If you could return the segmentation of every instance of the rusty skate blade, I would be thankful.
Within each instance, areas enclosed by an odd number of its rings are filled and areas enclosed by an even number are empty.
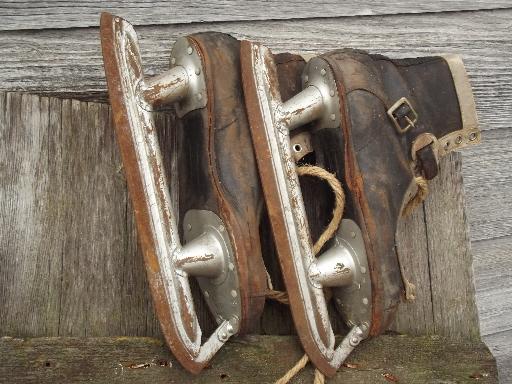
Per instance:
[[[363,292],[366,297],[371,297],[371,283],[369,278],[360,275],[359,271],[367,269],[366,255],[363,240],[358,227],[352,220],[343,220],[333,245],[316,258],[313,253],[311,238],[290,139],[290,129],[318,120],[324,124],[336,124],[337,115],[332,118],[332,110],[339,109],[336,105],[325,105],[321,86],[309,88],[283,103],[281,98],[275,64],[270,50],[258,44],[242,41],[241,46],[242,77],[247,110],[260,174],[276,247],[296,329],[306,353],[319,370],[331,377],[358,343],[368,335],[370,312],[366,309],[362,316],[356,299]],[[323,287],[333,287],[336,299],[344,302],[347,312],[344,317],[351,329],[339,346],[335,346],[335,338],[329,318]],[[341,274],[339,265],[344,266]],[[327,74],[323,72],[319,78]]]
[[[201,60],[192,41],[184,39],[176,43],[174,50],[185,50],[183,61],[165,73],[152,79],[144,79],[137,37],[131,25],[122,19],[104,12],[101,18],[101,38],[105,70],[117,137],[130,195],[133,205],[141,247],[155,308],[166,340],[175,356],[189,372],[198,373],[231,336],[239,332],[242,309],[238,266],[230,239],[229,226],[214,212],[206,210],[189,210],[184,218],[187,244],[183,245],[179,236],[176,202],[172,200],[177,183],[173,174],[169,184],[165,176],[161,152],[151,111],[154,106],[181,100],[178,114],[197,108],[204,107],[207,98],[191,100],[192,106],[187,100],[188,96],[204,86],[204,79],[190,72],[189,60]],[[218,327],[202,345],[202,333],[195,309],[189,281],[189,277],[196,277],[210,309],[218,323]]]

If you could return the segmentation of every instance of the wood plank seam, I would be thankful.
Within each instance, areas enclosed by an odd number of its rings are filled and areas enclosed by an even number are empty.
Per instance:
[[[510,9],[510,4],[504,0],[497,0],[491,3],[482,0],[464,1],[450,0],[425,2],[416,0],[372,1],[366,0],[355,3],[350,1],[329,1],[318,3],[313,7],[309,1],[279,2],[274,0],[235,3],[227,1],[203,2],[193,1],[185,3],[178,1],[160,1],[156,3],[134,2],[111,2],[90,0],[78,6],[73,2],[53,1],[46,1],[43,6],[38,7],[29,2],[18,2],[16,7],[11,8],[9,1],[0,10],[0,17],[3,21],[0,29],[7,30],[89,27],[97,25],[100,12],[106,10],[127,18],[135,25],[187,24],[205,22],[255,21],[264,20],[289,20],[322,19],[336,17],[355,17],[373,15],[386,16],[399,14],[406,15],[473,11],[495,9]]]

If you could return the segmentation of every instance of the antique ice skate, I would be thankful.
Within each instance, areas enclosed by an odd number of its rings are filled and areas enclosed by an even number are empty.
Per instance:
[[[364,338],[382,333],[391,320],[404,288],[395,246],[395,233],[399,216],[418,202],[418,187],[437,174],[440,157],[454,149],[479,142],[480,137],[471,89],[461,61],[455,56],[392,61],[387,58],[350,50],[332,52],[310,60],[302,75],[303,90],[284,102],[279,90],[278,77],[270,49],[244,40],[241,45],[242,74],[245,97],[258,166],[294,322],[305,351],[319,370],[331,377],[355,346]],[[316,163],[335,174],[344,187],[347,205],[337,236],[318,257],[314,257],[304,203],[296,169],[296,151],[301,149],[290,140],[290,131],[310,123],[309,139],[315,152]],[[332,288],[335,304],[350,330],[339,346],[335,346],[335,339],[328,315],[324,287]]]
[[[198,373],[232,335],[248,332],[259,318],[264,304],[267,280],[260,249],[258,208],[262,200],[256,166],[242,96],[239,75],[239,42],[228,35],[213,33],[198,34],[178,39],[171,52],[171,68],[157,77],[147,78],[143,73],[136,34],[128,21],[103,13],[101,21],[101,35],[106,74],[118,140],[129,190],[135,212],[138,232],[155,307],[165,337],[175,356],[188,371]],[[159,147],[153,116],[154,109],[175,104],[179,122],[177,146],[175,151]],[[219,327],[202,345],[202,334],[195,309],[188,277],[197,277],[203,297]],[[161,151],[168,151],[174,159],[169,185],[166,178]]]

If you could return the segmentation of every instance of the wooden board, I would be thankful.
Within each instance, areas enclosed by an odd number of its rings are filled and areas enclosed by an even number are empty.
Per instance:
[[[466,218],[464,211],[464,197],[461,170],[461,154],[451,154],[442,160],[440,174],[429,183],[429,195],[423,205],[423,210],[417,210],[412,217],[406,218],[400,224],[396,248],[407,277],[417,287],[417,300],[402,305],[399,309],[398,316],[394,326],[397,331],[415,334],[432,333],[446,335],[455,338],[479,339],[479,326],[474,299],[475,291],[473,282],[472,263]],[[456,279],[451,276],[454,270],[458,271]]]
[[[54,0],[40,2],[12,0],[5,0],[0,8],[1,30],[41,29],[46,28],[67,28],[97,26],[99,22],[99,14],[103,11],[108,11],[129,19],[137,25],[179,24],[197,22],[307,18],[330,18],[344,16],[350,16],[457,11],[504,8],[510,8],[511,4],[506,0],[498,0],[491,2],[483,0],[450,0],[425,2],[418,0],[367,0],[355,2],[346,0],[337,1],[331,0],[314,3],[304,0],[289,2],[274,0],[262,0],[242,2],[230,0],[210,1],[143,0],[139,1],[111,1],[89,0],[78,3],[70,1]]]
[[[155,383],[272,383],[299,359],[303,353],[296,338],[283,336],[249,336],[243,339],[230,341],[214,358],[209,367],[199,375],[193,376],[183,370],[160,341],[147,338],[107,338],[85,339],[68,338],[14,339],[6,338],[0,339],[0,353],[2,360],[0,367],[0,380],[14,384],[19,383],[53,384],[65,379],[66,383]],[[454,343],[439,337],[382,336],[359,345],[330,383],[350,384],[363,383],[407,383],[411,384],[438,383],[498,383],[494,359],[483,343]],[[297,383],[312,383],[313,369],[309,365],[292,382]]]
[[[177,37],[200,31],[215,30],[232,34],[239,38],[246,38],[263,42],[276,51],[321,52],[343,47],[352,47],[400,57],[446,53],[457,53],[463,56],[473,84],[482,130],[508,128],[512,117],[512,66],[512,41],[510,37],[510,21],[512,17],[512,10],[475,12],[365,17],[277,21],[214,23],[183,25],[147,26],[138,28],[144,64],[148,75],[159,73],[167,68],[171,46]],[[0,32],[0,89],[17,90],[105,100],[105,83],[97,28],[83,29]]]
[[[511,252],[512,236],[506,236],[501,238],[476,242],[473,245],[472,250],[474,257],[475,282],[477,293],[477,301],[480,319],[482,335],[490,335],[501,332],[508,331],[512,331],[512,261]],[[512,336],[510,336],[512,342]]]
[[[98,336],[110,334],[158,335],[142,262],[136,243],[132,214],[129,208],[125,182],[110,120],[109,108],[105,105],[11,93],[1,93],[0,131],[4,150],[1,154],[0,218],[0,302],[3,309],[0,313],[0,335],[47,335]]]
[[[471,236],[473,240],[495,239],[512,235],[512,173],[510,169],[512,162],[512,132],[511,125],[509,122],[507,128],[483,132],[481,144],[464,152],[463,172],[464,182],[467,198],[468,214],[471,225]]]
[[[1,162],[5,164],[0,185],[0,217],[4,219],[0,239],[0,306],[8,309],[0,312],[0,334],[18,336],[70,336],[145,335],[161,337],[151,304],[141,254],[138,246],[133,218],[108,106],[103,104],[8,92],[0,94],[0,131],[8,149]],[[432,192],[423,211],[419,210],[401,226],[398,250],[409,278],[417,287],[418,301],[403,306],[393,330],[416,334],[437,333],[455,338],[471,338],[479,334],[474,299],[460,173],[460,156],[454,155],[444,159],[440,176],[432,184]],[[279,303],[267,306],[259,331],[265,333],[289,334],[295,332],[288,308]],[[164,146],[173,146],[171,118],[159,114],[157,121]],[[199,308],[202,325],[207,333],[214,327],[204,308]],[[438,231],[438,226],[456,223],[448,238]],[[268,266],[274,277],[280,273],[276,264]],[[345,332],[338,319],[334,318],[338,332]]]
[[[464,196],[461,169],[461,154],[453,153],[441,161],[441,169],[436,178],[429,183],[429,195],[424,204],[429,262],[430,287],[432,299],[435,333],[460,338],[469,337],[475,339],[479,339],[479,329],[476,306],[474,298],[475,294],[468,228],[464,207]],[[456,277],[452,275],[454,270],[458,271]]]
[[[512,329],[504,332],[495,333],[491,335],[484,337],[484,341],[489,347],[497,362],[499,374],[499,382],[503,384],[510,383],[512,382]]]

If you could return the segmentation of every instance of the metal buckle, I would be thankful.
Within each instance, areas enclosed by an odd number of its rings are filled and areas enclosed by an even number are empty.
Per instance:
[[[418,118],[418,115],[406,97],[402,97],[390,108],[388,109],[387,113],[390,118],[393,122],[397,130],[400,134],[404,134],[410,129],[415,126]]]
[[[235,255],[226,226],[214,212],[189,210],[184,220],[187,230],[185,237],[186,245],[180,240],[177,222],[176,203],[170,198],[176,190],[176,174],[172,175],[170,188],[166,178],[152,110],[155,106],[181,101],[180,109],[181,113],[205,105],[207,95],[201,93],[205,84],[199,57],[191,40],[184,38],[177,42],[172,54],[171,69],[156,77],[149,79],[144,77],[136,33],[127,21],[104,12],[101,19],[101,35],[106,77],[115,121],[116,134],[122,156],[128,187],[136,215],[137,227],[156,310],[165,336],[175,356],[187,370],[197,374],[231,336],[239,331],[241,318],[240,285]],[[218,328],[204,343],[195,308],[188,277],[197,277],[207,302],[218,323]]]
[[[339,100],[333,74],[327,62],[321,58],[312,59],[303,74],[303,90],[286,102],[282,103],[274,58],[269,48],[243,40],[241,46],[241,65],[245,99],[251,131],[266,203],[269,210],[274,238],[284,278],[296,329],[305,351],[313,363],[326,375],[332,376],[351,352],[369,333],[371,317],[371,282],[362,235],[356,223],[350,220],[343,220],[333,245],[318,257],[314,255],[301,189],[297,174],[290,132],[294,128],[313,122],[318,125],[339,126]],[[340,344],[336,347],[333,330],[329,318],[323,287],[332,287],[338,309],[351,329]]]

